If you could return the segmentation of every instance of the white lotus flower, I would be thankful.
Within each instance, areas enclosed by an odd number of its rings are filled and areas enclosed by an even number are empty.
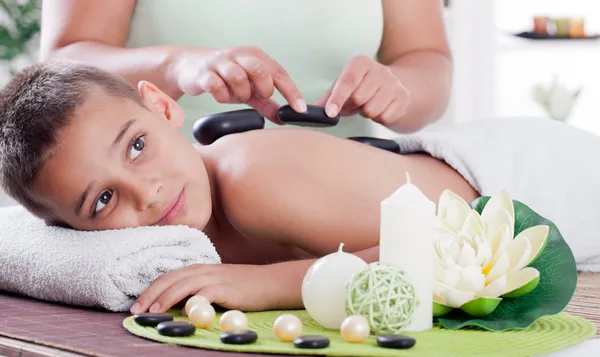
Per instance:
[[[540,277],[539,271],[532,267],[526,267],[534,261],[544,247],[548,239],[549,227],[545,225],[534,226],[524,230],[514,239],[515,214],[512,200],[504,190],[491,197],[481,214],[474,210],[462,198],[447,189],[440,197],[436,222],[436,229],[434,278],[434,316],[440,316],[457,307],[474,316],[484,316],[490,314],[498,305],[503,297],[518,297],[530,292],[537,287]]]

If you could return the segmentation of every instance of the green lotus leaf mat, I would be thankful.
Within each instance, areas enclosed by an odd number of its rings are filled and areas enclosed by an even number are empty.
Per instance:
[[[597,328],[589,321],[563,312],[556,315],[541,317],[525,329],[496,332],[473,328],[466,328],[459,330],[449,330],[436,325],[431,331],[404,334],[416,338],[416,345],[409,349],[390,349],[378,347],[374,336],[359,344],[349,343],[342,339],[338,331],[326,330],[321,327],[303,310],[281,311],[248,312],[249,328],[258,333],[258,339],[255,343],[246,345],[230,345],[222,343],[219,338],[220,332],[218,325],[219,313],[209,329],[197,329],[194,335],[186,337],[169,337],[160,335],[155,328],[138,325],[131,316],[124,319],[123,326],[131,333],[141,337],[160,342],[214,350],[255,353],[342,356],[389,356],[450,357],[454,356],[467,357],[473,356],[502,357],[536,356],[561,350],[579,343],[594,336]],[[330,347],[323,349],[298,349],[291,343],[285,343],[278,340],[273,333],[272,327],[276,318],[285,313],[292,313],[299,317],[303,323],[303,334],[320,334],[330,337]],[[181,316],[179,311],[171,310],[175,321],[190,321],[185,317]]]

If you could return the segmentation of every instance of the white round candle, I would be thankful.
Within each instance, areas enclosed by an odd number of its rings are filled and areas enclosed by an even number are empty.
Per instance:
[[[339,330],[342,322],[347,317],[346,308],[346,285],[350,280],[354,274],[367,267],[367,263],[356,255],[343,252],[343,242],[339,247],[338,251],[325,256],[316,261],[309,269],[304,278],[302,286],[302,297],[304,306],[310,316],[320,325],[328,329]]]
[[[407,172],[406,176],[407,182],[381,202],[380,243],[380,262],[394,264],[403,270],[408,280],[413,284],[419,305],[412,318],[411,324],[407,326],[406,331],[424,331],[432,328],[433,313],[432,309],[433,299],[433,271],[435,203],[431,201],[412,183]]]

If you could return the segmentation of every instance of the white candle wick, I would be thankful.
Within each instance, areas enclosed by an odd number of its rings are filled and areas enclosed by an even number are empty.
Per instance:
[[[406,184],[411,184],[411,181],[410,176],[408,172],[405,172],[406,182]]]
[[[345,243],[341,242],[338,249],[338,252],[342,252],[343,250],[344,244]]]

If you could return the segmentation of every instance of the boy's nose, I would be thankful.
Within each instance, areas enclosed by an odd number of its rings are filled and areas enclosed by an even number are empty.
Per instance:
[[[160,202],[160,198],[162,190],[162,182],[159,180],[149,180],[145,181],[139,180],[133,184],[135,188],[133,190],[138,210],[143,211]]]

